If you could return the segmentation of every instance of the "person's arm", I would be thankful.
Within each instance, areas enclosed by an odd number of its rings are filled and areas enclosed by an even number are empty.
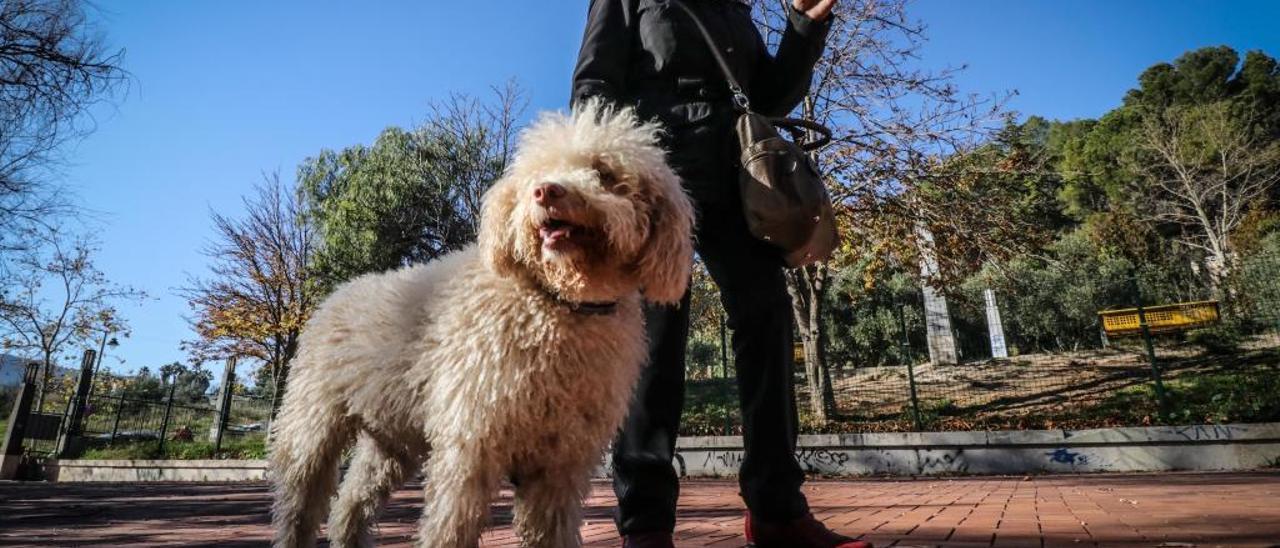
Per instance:
[[[592,97],[598,97],[614,103],[626,96],[625,84],[634,33],[630,31],[635,10],[631,9],[634,0],[591,0],[587,22],[576,67],[573,75],[571,105],[575,105]]]
[[[808,14],[814,10],[803,11],[793,5],[788,11],[787,25],[776,55],[769,55],[762,39],[761,49],[765,51],[760,60],[752,81],[751,98],[753,109],[763,114],[773,116],[784,116],[793,110],[809,91],[815,65],[822,54],[833,17],[827,12],[821,13],[818,21]]]

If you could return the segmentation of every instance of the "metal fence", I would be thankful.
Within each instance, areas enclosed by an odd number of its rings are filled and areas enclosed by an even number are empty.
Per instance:
[[[1072,271],[1045,274],[1066,280],[1054,291],[1038,290],[1025,280],[993,287],[967,287],[946,293],[951,343],[958,358],[953,364],[930,356],[930,335],[921,292],[864,309],[852,321],[882,322],[886,327],[876,352],[891,357],[874,364],[827,354],[833,396],[826,422],[814,421],[803,367],[798,364],[795,379],[802,431],[809,432],[1078,428],[1177,423],[1194,424],[1280,420],[1280,255],[1263,255],[1244,258],[1229,277],[1210,284],[1202,273],[1151,268]],[[742,430],[731,360],[720,367],[691,367],[682,429],[685,434],[737,434]],[[1215,300],[1222,315],[1215,321],[1186,321],[1185,329],[1157,323],[1146,307]],[[1147,324],[1165,327],[1145,335],[1139,329],[1105,335],[1098,312],[1134,308],[1140,304]],[[990,288],[1002,320],[999,344],[993,344],[985,288]],[[717,341],[711,338],[702,354],[718,356]],[[993,347],[1005,347],[1008,357],[993,357]],[[836,339],[832,348],[848,342]]]
[[[78,375],[52,375],[46,382],[39,373],[39,365],[33,364],[26,373],[27,390],[36,390],[28,411],[23,411],[21,435],[23,452],[38,459],[61,455],[113,458],[254,458],[263,455],[273,404],[270,398],[236,394],[233,362],[229,362],[220,392],[213,394],[186,394],[179,392],[176,377],[143,391],[125,379],[113,378],[93,379],[93,353],[90,349]],[[95,384],[101,387],[115,385],[113,389],[91,390]]]
[[[73,393],[73,383],[58,376],[52,376],[49,382],[44,384],[36,393],[23,440],[23,447],[33,454],[46,455],[55,453],[62,427]],[[38,369],[33,368],[29,373],[33,378],[37,378]]]
[[[156,454],[213,457],[224,451],[243,452],[247,445],[250,455],[261,452],[271,417],[271,401],[265,398],[232,395],[228,411],[224,419],[220,413],[218,394],[212,394],[185,401],[174,398],[172,389],[167,396],[159,399],[130,397],[124,392],[89,396],[82,430],[89,449],[107,449],[123,445],[154,444]]]

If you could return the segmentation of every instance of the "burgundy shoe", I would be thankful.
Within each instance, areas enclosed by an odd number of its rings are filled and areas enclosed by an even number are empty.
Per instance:
[[[627,535],[623,537],[623,548],[674,548],[673,535],[667,532],[649,532],[645,533]]]
[[[746,534],[748,545],[757,548],[873,548],[872,543],[853,539],[836,533],[828,529],[811,514],[785,523],[765,523],[753,522],[749,512],[746,516]]]

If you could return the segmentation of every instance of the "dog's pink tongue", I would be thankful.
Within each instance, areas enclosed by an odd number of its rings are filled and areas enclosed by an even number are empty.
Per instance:
[[[573,227],[565,226],[555,228],[541,227],[539,231],[541,237],[545,243],[556,243],[570,237]]]

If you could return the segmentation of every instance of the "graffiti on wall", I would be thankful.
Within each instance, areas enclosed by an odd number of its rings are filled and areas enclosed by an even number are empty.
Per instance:
[[[1235,439],[1240,434],[1248,433],[1248,427],[1229,425],[1194,425],[1169,428],[1161,431],[1163,433],[1180,437],[1188,441],[1223,441]]]
[[[1082,465],[1086,465],[1090,462],[1089,457],[1079,452],[1073,451],[1067,448],[1060,448],[1051,452],[1045,453],[1049,458],[1050,462],[1061,464],[1065,464],[1073,466]]]

